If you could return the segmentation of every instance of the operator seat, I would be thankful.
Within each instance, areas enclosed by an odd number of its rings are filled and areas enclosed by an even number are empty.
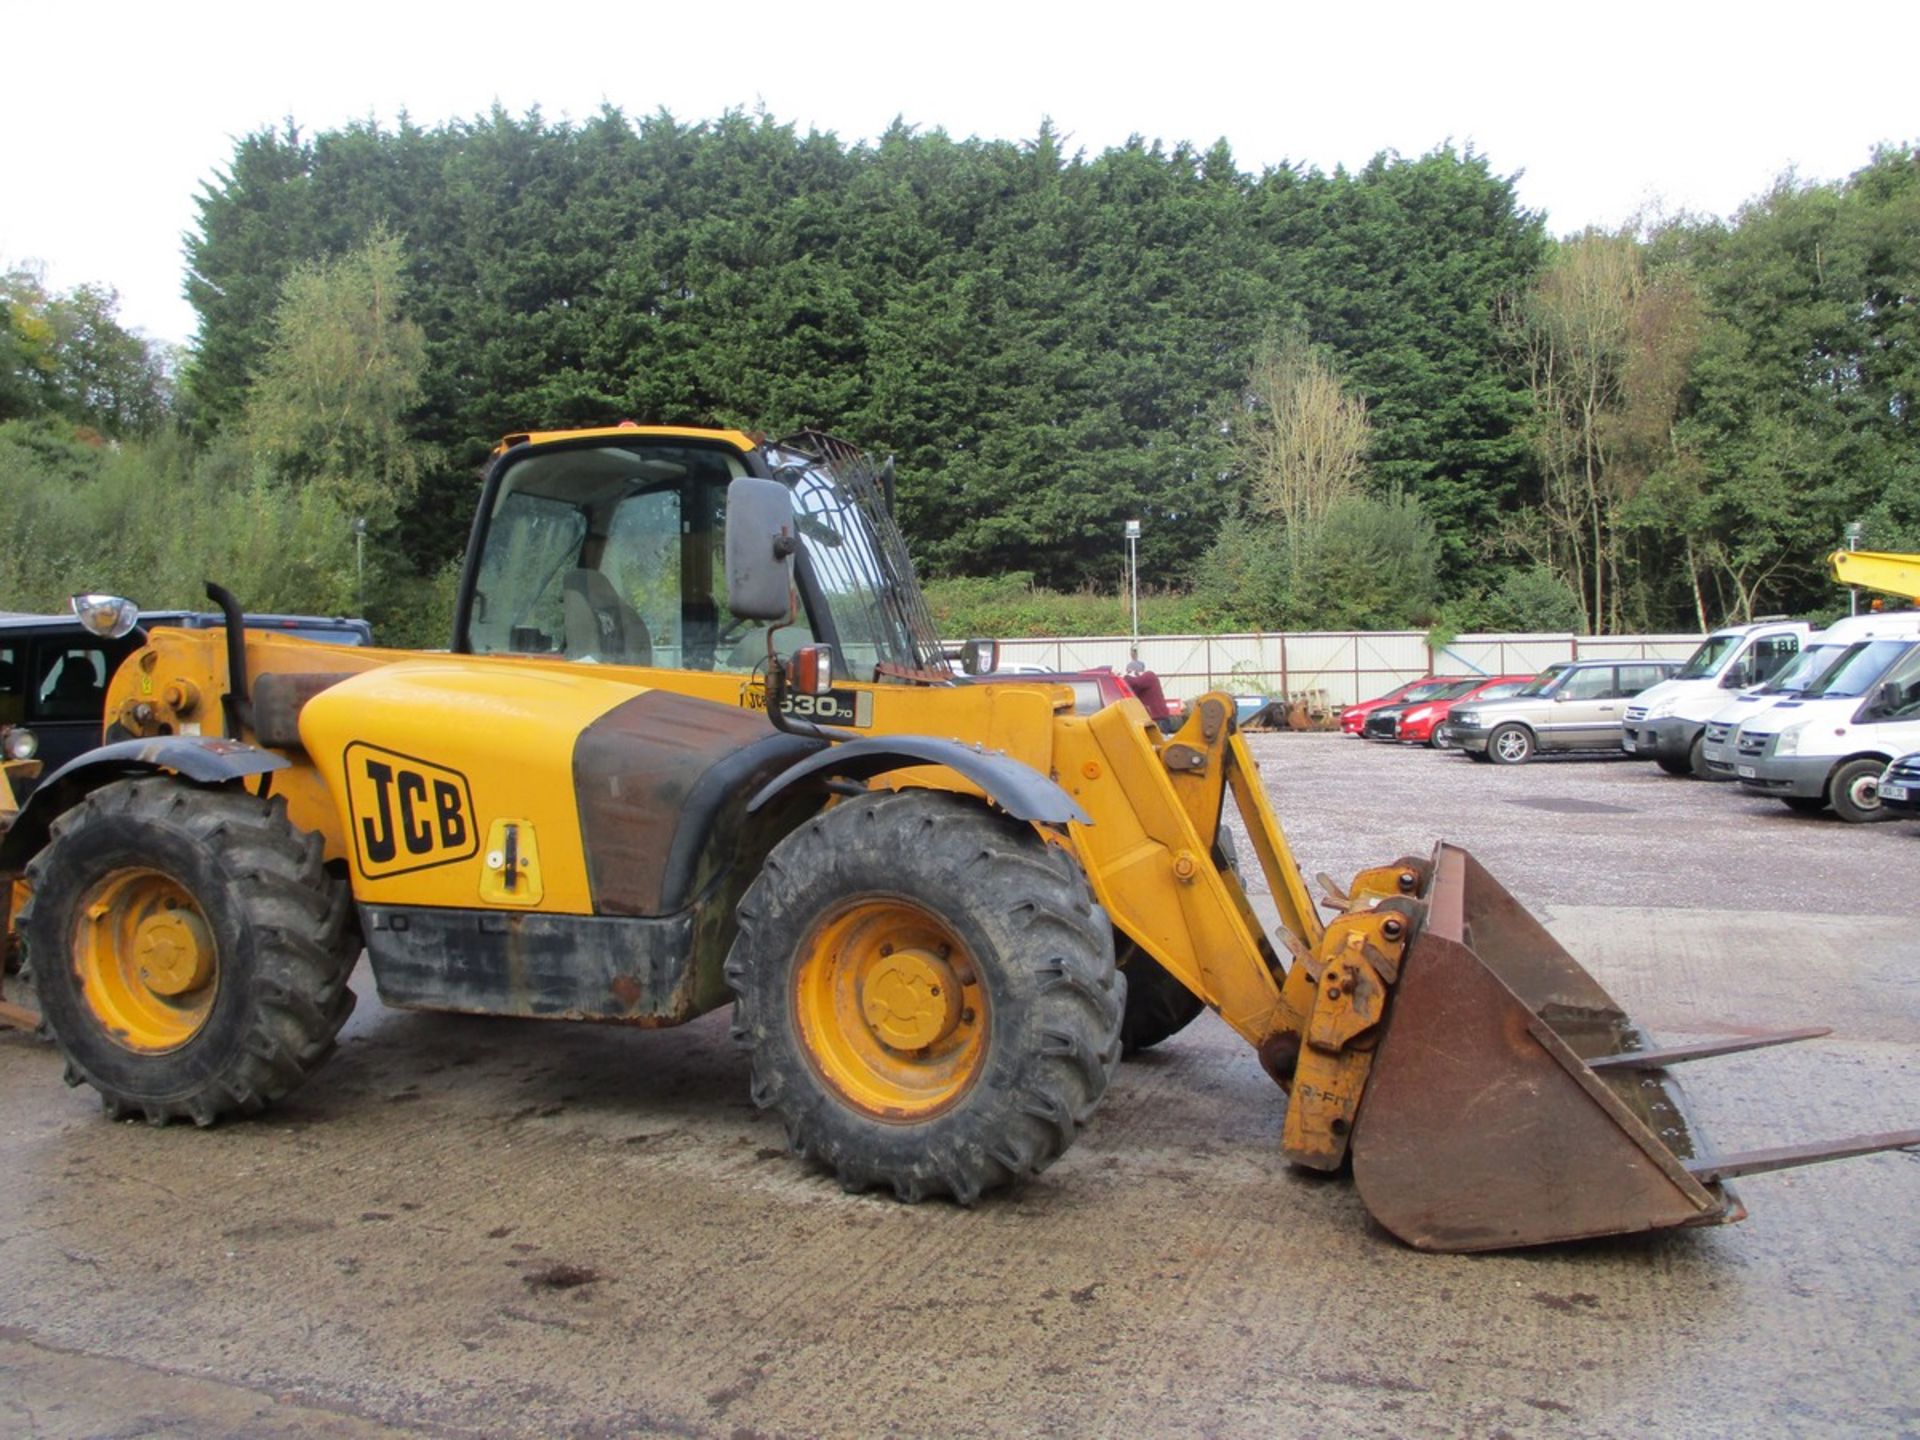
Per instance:
[[[60,668],[51,688],[42,703],[42,709],[48,719],[89,719],[100,715],[104,701],[104,687],[94,671],[92,652],[70,651],[58,663]]]
[[[563,595],[566,653],[571,658],[590,656],[607,663],[649,666],[654,662],[650,633],[641,617],[600,570],[573,569],[563,579]]]

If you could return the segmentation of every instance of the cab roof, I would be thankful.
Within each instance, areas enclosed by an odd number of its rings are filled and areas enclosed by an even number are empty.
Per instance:
[[[645,437],[716,442],[730,445],[744,453],[758,449],[762,442],[761,438],[738,430],[707,427],[640,425],[629,420],[611,426],[558,430],[514,432],[504,436],[494,450],[495,456],[521,444],[541,445],[601,438],[627,440]]]

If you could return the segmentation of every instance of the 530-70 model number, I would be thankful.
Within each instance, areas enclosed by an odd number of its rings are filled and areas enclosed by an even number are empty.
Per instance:
[[[832,689],[822,695],[787,693],[782,697],[781,713],[800,719],[835,725],[869,728],[872,723],[873,696],[869,690]],[[740,703],[744,708],[765,710],[767,703],[765,686],[757,682],[743,686]]]

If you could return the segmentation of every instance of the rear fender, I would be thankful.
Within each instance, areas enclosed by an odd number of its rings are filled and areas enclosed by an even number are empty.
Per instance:
[[[222,737],[171,735],[114,742],[82,754],[53,772],[35,789],[0,842],[0,873],[17,873],[46,842],[53,820],[93,789],[124,778],[153,774],[174,774],[196,785],[219,786],[291,766],[283,755]]]
[[[862,738],[836,745],[794,765],[763,787],[748,804],[749,813],[757,811],[781,794],[800,784],[838,778],[864,781],[893,771],[927,765],[946,766],[980,789],[994,803],[1014,817],[1030,823],[1091,825],[1088,813],[1053,780],[1007,755],[954,740],[908,735]]]

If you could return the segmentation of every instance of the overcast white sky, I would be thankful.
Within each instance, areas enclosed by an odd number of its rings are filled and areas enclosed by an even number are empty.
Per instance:
[[[56,289],[94,281],[120,290],[122,321],[168,341],[190,339],[195,318],[182,297],[182,235],[194,226],[196,191],[226,163],[235,137],[292,116],[308,133],[406,110],[423,126],[503,107],[581,119],[607,101],[636,116],[664,108],[685,121],[744,106],[852,141],[876,135],[895,117],[960,136],[1030,139],[1044,115],[1089,154],[1137,134],[1205,146],[1224,135],[1242,167],[1359,165],[1384,148],[1415,156],[1447,141],[1479,150],[1560,233],[1621,222],[1646,205],[1727,215],[1791,166],[1805,179],[1838,179],[1865,164],[1875,143],[1920,138],[1910,1],[1858,0],[1841,6],[1664,3],[1314,4],[977,4],[541,3],[143,3],[0,0],[0,267],[39,259]]]

